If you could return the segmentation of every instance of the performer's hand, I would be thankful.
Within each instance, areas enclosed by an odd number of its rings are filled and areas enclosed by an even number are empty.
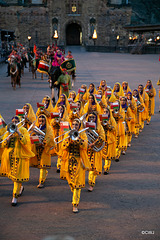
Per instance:
[[[130,117],[129,116],[128,121],[131,121],[132,118]]]
[[[107,96],[107,101],[106,101],[109,106],[110,101],[109,100]]]
[[[42,143],[37,144],[38,147],[43,147],[45,145]]]
[[[90,143],[92,144],[89,144],[89,148],[93,148],[95,144],[94,143]]]
[[[21,134],[18,128],[16,132],[18,133],[19,137]]]

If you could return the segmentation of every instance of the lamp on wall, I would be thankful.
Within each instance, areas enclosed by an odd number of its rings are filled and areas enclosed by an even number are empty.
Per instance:
[[[117,40],[117,51],[118,49],[119,41],[120,37],[118,34],[116,38]]]
[[[58,34],[57,30],[55,30],[53,37],[53,38],[55,41],[55,46],[57,46]]]
[[[30,49],[30,45],[31,37],[30,35],[28,37],[29,47]]]
[[[95,28],[92,36],[92,38],[94,42],[94,47],[97,39],[97,33]]]

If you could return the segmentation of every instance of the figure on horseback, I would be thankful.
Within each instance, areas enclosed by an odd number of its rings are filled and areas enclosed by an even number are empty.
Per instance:
[[[55,94],[54,90],[55,88],[58,89],[58,99],[59,97],[59,93],[60,85],[56,85],[54,84],[58,79],[61,74],[60,66],[54,66],[52,65],[50,70],[49,73],[49,83],[50,83],[49,85],[51,89],[51,94],[52,104],[55,105]]]
[[[16,59],[16,58],[14,55],[10,57],[10,72],[11,80],[11,84],[14,90],[16,89],[16,85],[20,85],[18,86],[21,87],[20,78],[21,80],[20,72]]]
[[[55,105],[55,95],[54,88],[57,88],[58,90],[58,99],[59,97],[59,93],[60,85],[56,85],[54,84],[58,79],[59,77],[62,73],[60,69],[60,67],[63,61],[65,61],[64,57],[59,49],[58,49],[54,56],[54,58],[52,63],[51,68],[49,72],[50,78],[49,83],[50,81],[51,95],[53,105]]]

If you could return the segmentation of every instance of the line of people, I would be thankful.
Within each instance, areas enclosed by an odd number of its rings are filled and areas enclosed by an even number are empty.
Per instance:
[[[110,170],[112,160],[119,161],[121,154],[125,156],[127,149],[131,144],[132,136],[138,137],[139,133],[143,131],[145,120],[147,125],[151,122],[151,117],[154,113],[156,91],[149,79],[144,87],[141,83],[138,88],[131,91],[127,82],[119,83],[115,83],[113,89],[107,85],[106,81],[103,79],[97,89],[93,83],[90,84],[88,89],[84,83],[78,90],[78,92],[68,90],[68,94],[61,94],[54,108],[50,96],[45,96],[41,103],[37,103],[37,109],[36,115],[30,103],[26,103],[22,109],[17,110],[17,115],[12,118],[12,122],[16,129],[13,133],[7,132],[4,119],[0,115],[1,123],[1,127],[0,131],[1,139],[0,154],[1,162],[0,175],[10,178],[14,183],[12,205],[16,206],[18,197],[22,195],[24,188],[21,183],[29,180],[29,167],[35,167],[40,169],[38,188],[43,188],[48,174],[48,169],[51,168],[51,156],[57,155],[57,171],[60,175],[60,179],[67,180],[73,194],[72,200],[73,212],[77,214],[80,198],[81,190],[85,185],[85,172],[88,171],[88,182],[89,186],[88,191],[92,192],[95,186],[97,176],[101,174],[104,160],[104,174],[107,175]],[[23,115],[22,122],[20,115]]]

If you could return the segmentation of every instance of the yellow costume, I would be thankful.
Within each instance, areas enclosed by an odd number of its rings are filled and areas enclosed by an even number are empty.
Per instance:
[[[96,176],[102,173],[102,155],[103,153],[101,149],[99,152],[94,151],[92,148],[88,148],[88,158],[91,164],[91,168],[89,172],[88,179],[89,185],[93,187],[95,186]],[[96,125],[96,134],[97,132],[99,136],[97,140],[95,141],[98,142],[96,143],[105,141],[105,133],[103,128],[97,116]],[[87,119],[85,120],[88,120],[88,116]]]
[[[101,80],[100,85],[98,88],[98,90],[102,90],[103,95],[104,95],[106,90],[107,90],[107,85],[106,80]]]
[[[130,134],[128,136],[128,144],[132,143],[131,142],[132,136],[134,134],[136,134],[135,123],[136,123],[137,109],[137,105],[135,100],[132,96],[132,93],[130,92],[128,92],[127,97],[130,93],[131,97],[131,99],[126,101],[128,101],[128,107],[130,108],[131,112],[131,121],[128,122],[128,126]]]
[[[128,143],[130,147],[131,141],[131,134],[132,136],[131,131],[131,126],[130,121],[131,123],[132,117],[133,115],[131,110],[130,107],[126,106],[126,107],[122,109],[125,111],[125,118],[124,125],[125,123],[124,127],[125,125],[125,131],[126,143],[125,152],[127,149]]]
[[[24,127],[27,129],[29,128],[32,123],[36,121],[36,116],[32,107],[30,103],[26,103],[23,107],[23,110],[25,106],[28,106],[29,110],[27,116],[27,118],[26,118]]]
[[[117,99],[118,99],[122,96],[124,96],[124,93],[122,88],[119,82],[116,82],[114,85],[112,92],[114,94],[116,98]],[[116,85],[120,86],[119,87],[118,91],[117,89],[116,91]]]
[[[135,123],[135,126],[136,138],[139,134],[139,130],[141,130],[143,126],[142,114],[141,109],[145,107],[144,104],[143,98],[142,98],[138,92],[139,91],[135,89],[134,91],[133,89],[133,94],[136,90],[137,94],[137,96],[134,96],[135,102],[136,100],[137,107],[137,111]]]
[[[56,142],[61,141],[64,137],[63,132],[61,130],[60,126],[60,122],[69,122],[68,114],[66,109],[64,105],[64,110],[63,114],[58,120],[54,119],[52,119],[51,123],[51,127],[53,131],[53,138],[55,138],[59,136],[61,136],[55,140]],[[62,142],[55,145],[57,146],[52,150],[51,149],[50,153],[52,156],[54,153],[58,155],[57,164],[57,169],[59,169],[60,171],[61,165],[62,149]]]
[[[125,130],[123,122],[125,121],[125,113],[120,104],[119,106],[119,110],[118,112],[114,112],[113,110],[113,115],[115,119],[117,124],[116,135],[117,136],[116,143],[116,150],[117,152],[116,161],[118,161],[121,154],[121,151],[125,151],[126,149],[127,144],[125,136]]]
[[[68,99],[71,98],[73,99],[74,103],[75,102],[76,96],[76,92],[75,91],[71,91],[69,94]],[[72,98],[72,96],[73,94],[74,96],[74,98]]]
[[[88,101],[89,97],[90,94],[87,92],[87,86],[86,85],[82,85],[85,87],[85,93],[83,94],[78,93],[76,97],[75,102],[77,101],[81,101],[82,103],[82,107],[84,107],[85,103]]]
[[[94,99],[94,101],[92,105],[89,101],[88,99],[88,101],[85,105],[84,108],[84,112],[87,113],[94,112],[92,111],[99,113],[97,114],[101,114],[101,109],[98,103],[97,104],[97,100],[96,100],[94,95],[92,95]]]
[[[122,87],[124,94],[124,96],[127,96],[127,93],[130,92],[131,92],[131,90],[128,84],[129,83],[125,81],[123,82],[122,83]]]
[[[89,84],[93,86],[93,90],[91,91],[89,87],[87,90],[87,91],[90,96],[91,92],[92,94],[96,94],[96,89],[94,84],[93,83]]]
[[[148,86],[146,85],[144,89],[148,89],[149,90],[148,94],[149,98],[148,113],[148,117],[147,122],[149,123],[151,119],[151,116],[154,115],[155,103],[156,90],[155,89],[152,84],[151,80],[149,80],[151,84],[152,85]]]
[[[159,88],[159,104],[160,102],[160,78],[157,82],[157,84]],[[160,111],[160,103],[159,105],[159,113]]]
[[[144,120],[145,122],[148,118],[148,116],[149,112],[148,114],[149,101],[149,97],[147,93],[145,91],[144,89],[142,95],[140,94],[142,98],[144,103],[144,107],[145,107],[143,112],[142,113],[142,122],[141,127],[143,130],[144,126]]]
[[[70,111],[70,105],[67,98],[65,94],[61,94],[54,108],[54,112],[58,112],[58,108],[59,104],[64,105],[67,111],[68,114]],[[64,103],[63,101],[62,103],[60,98],[61,98],[62,95],[65,99]]]
[[[78,140],[73,141],[69,138],[63,141],[62,148],[63,152],[61,169],[60,178],[63,179],[67,179],[69,185],[73,193],[72,204],[74,206],[78,206],[80,199],[81,188],[85,187],[85,170],[89,170],[90,168],[90,164],[87,157],[87,146],[88,142],[87,137],[85,132],[83,132],[79,134],[79,136]],[[68,133],[66,133],[64,137],[64,138],[68,137]]]
[[[6,131],[6,126],[5,128],[6,125],[4,120],[2,116],[1,115],[0,113],[0,119],[1,123],[0,128],[0,142],[2,141],[3,137],[2,138],[3,135]],[[1,143],[0,144],[0,163],[1,161],[1,157],[3,152],[3,148],[1,147]]]
[[[111,96],[109,97],[105,96],[105,93],[102,98],[103,102],[107,104],[107,106],[110,105],[111,102],[115,102],[117,99],[113,93],[112,89],[108,87],[107,86],[107,90],[105,91],[110,91],[111,92]]]
[[[74,110],[75,111],[71,110],[70,109],[69,118],[69,122],[71,126],[73,121],[73,120],[78,118],[78,119],[84,115],[85,113],[82,107],[82,103],[79,101],[75,102],[80,104],[80,109]]]
[[[103,96],[102,90],[97,90],[97,93],[95,93],[102,96],[101,101],[97,102],[99,104],[100,108],[100,113],[102,114],[105,107],[107,107],[108,104],[107,103],[104,97]]]
[[[109,119],[106,123],[106,125],[102,120],[102,125],[104,129],[105,133],[105,147],[103,149],[103,158],[105,162],[104,167],[104,174],[109,172],[111,164],[111,160],[115,160],[116,158],[116,129],[117,125],[115,120],[113,116],[112,117],[112,113],[110,110],[109,115]]]
[[[10,179],[14,182],[13,195],[14,198],[18,198],[22,183],[29,180],[29,158],[33,157],[35,155],[34,154],[31,150],[31,146],[30,137],[28,132],[26,128],[22,127],[19,123],[18,127],[20,134],[20,135],[16,132],[11,136],[10,140],[6,139],[8,137],[10,133],[8,132],[4,135],[3,139],[5,139],[2,144],[2,146],[4,149],[2,156],[2,160],[1,167],[0,176],[4,177],[8,177]],[[21,121],[19,117],[15,116],[16,119],[16,117]]]
[[[52,130],[49,124],[45,115],[41,115],[40,115],[36,121],[35,126],[40,127],[38,121],[38,119],[42,116],[45,118],[46,123],[44,127],[40,129],[40,130],[44,132],[45,134],[44,140],[42,141],[43,145],[36,144],[32,144],[32,150],[35,154],[36,156],[30,159],[30,165],[31,167],[35,167],[40,169],[40,174],[39,183],[43,184],[44,183],[48,172],[49,171],[45,170],[51,168],[51,160],[50,149],[51,147],[55,147],[55,144],[53,138]]]
[[[48,106],[47,104],[44,109],[38,108],[37,113],[36,111],[36,116],[38,116],[42,114],[43,114],[47,117],[47,121],[48,121],[50,125],[51,117],[50,113],[54,111],[53,104],[52,106],[51,98],[49,96],[45,96],[42,101],[42,103],[46,103],[45,102],[47,99],[49,103],[48,102]]]

